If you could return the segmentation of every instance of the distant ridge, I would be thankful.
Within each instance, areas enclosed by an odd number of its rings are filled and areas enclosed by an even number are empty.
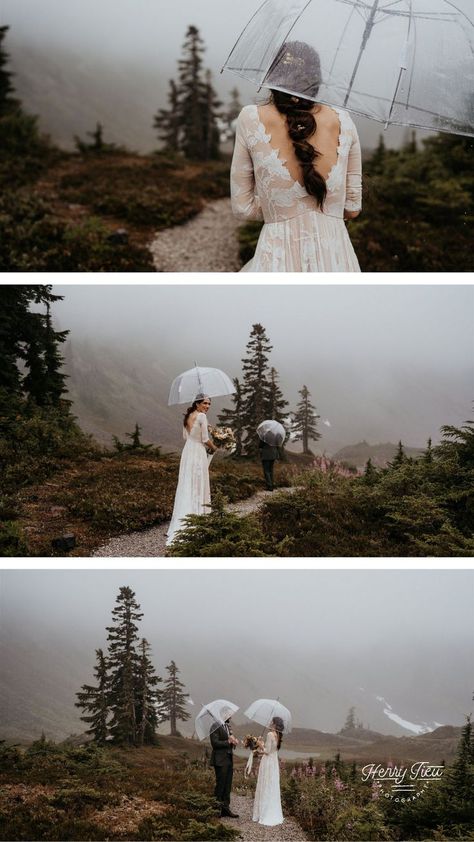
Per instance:
[[[348,463],[358,469],[363,469],[370,457],[375,467],[385,467],[395,456],[399,445],[389,442],[371,445],[364,440],[356,444],[346,446],[338,450],[332,457],[335,461]],[[403,447],[406,455],[415,459],[419,458],[424,453],[423,448]]]

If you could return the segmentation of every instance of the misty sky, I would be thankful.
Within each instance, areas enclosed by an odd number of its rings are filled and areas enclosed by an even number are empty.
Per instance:
[[[459,725],[470,701],[472,671],[474,571],[271,571],[141,570],[135,571],[8,571],[1,574],[1,613],[4,639],[30,639],[54,660],[59,652],[68,652],[74,681],[88,681],[96,647],[106,645],[105,626],[109,624],[119,586],[131,586],[145,615],[139,632],[151,642],[155,666],[162,673],[172,657],[182,669],[185,683],[197,702],[231,694],[239,705],[249,704],[252,694],[281,697],[294,713],[296,725],[328,729],[336,727],[348,701],[360,691],[360,712],[376,716],[375,692],[388,693],[400,713]]]
[[[168,78],[176,76],[176,62],[179,57],[185,32],[190,23],[199,27],[207,47],[205,62],[213,71],[215,85],[220,96],[225,98],[237,83],[244,103],[251,102],[256,94],[255,87],[227,72],[220,76],[220,70],[242,29],[260,4],[259,0],[175,0],[170,5],[164,0],[83,0],[79,3],[56,0],[0,0],[0,25],[9,24],[12,28],[8,44],[30,47],[45,55],[51,54],[51,60],[60,70],[54,76],[54,81],[45,80],[46,85],[52,85],[51,96],[59,97],[63,85],[65,101],[68,95],[67,78],[96,66],[98,78],[105,72],[116,77],[118,88],[123,87],[124,97],[137,96],[145,110],[164,105]],[[361,118],[355,118],[363,140],[373,147],[382,129],[381,124]],[[405,134],[403,129],[392,127],[385,134],[386,143],[398,142]],[[44,104],[42,86],[36,85],[36,100],[28,103],[30,108]],[[71,103],[64,101],[63,108],[69,124],[73,125],[73,110]],[[133,95],[126,78],[142,80]],[[142,146],[152,138],[151,129],[144,142],[143,128],[136,141]],[[89,79],[91,99],[95,96],[93,72]],[[156,87],[156,101],[152,101],[153,79]],[[22,68],[20,62],[16,69],[21,80]],[[103,108],[107,117],[107,103],[104,99]]]
[[[298,390],[306,384],[323,419],[329,419],[331,426],[321,430],[336,442],[348,443],[365,438],[371,443],[402,438],[407,445],[423,446],[430,435],[437,440],[441,424],[460,424],[470,417],[474,388],[474,290],[468,286],[242,286],[229,284],[224,286],[57,286],[54,290],[66,297],[53,308],[60,327],[71,329],[71,343],[87,336],[97,343],[123,348],[127,360],[138,354],[159,366],[169,380],[195,363],[222,368],[232,377],[241,376],[241,362],[252,324],[262,322],[274,348],[270,362],[280,371],[282,388],[292,407],[298,399]]]

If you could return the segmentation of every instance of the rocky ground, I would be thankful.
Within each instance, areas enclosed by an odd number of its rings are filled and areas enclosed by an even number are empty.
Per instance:
[[[185,224],[174,226],[157,233],[150,246],[154,264],[157,271],[162,272],[234,272],[240,269],[239,251],[237,233],[239,224],[232,213],[230,199],[226,198],[210,202],[202,212]]]

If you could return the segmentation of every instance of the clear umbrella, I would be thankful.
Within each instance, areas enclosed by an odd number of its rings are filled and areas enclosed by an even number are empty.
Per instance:
[[[279,447],[284,443],[286,436],[286,430],[282,424],[274,420],[264,420],[257,428],[257,433],[260,439],[270,445]]]
[[[228,375],[224,372],[217,368],[203,367],[195,365],[194,368],[188,370],[182,373],[175,378],[172,383],[169,394],[168,405],[172,405],[181,404],[194,401],[197,394],[204,394],[209,397],[224,396],[235,393],[235,387]]]
[[[223,67],[263,87],[275,89],[345,109],[385,123],[474,135],[474,29],[472,0],[265,0],[243,31]]]
[[[195,720],[195,730],[199,739],[203,740],[209,737],[211,733],[224,724],[227,719],[240,709],[238,706],[226,700],[218,699],[204,705]]]
[[[278,716],[283,722],[283,729],[284,733],[290,733],[292,726],[292,720],[290,711],[278,700],[266,699],[258,699],[250,705],[244,713],[247,718],[258,723],[265,728],[269,728],[273,718]]]

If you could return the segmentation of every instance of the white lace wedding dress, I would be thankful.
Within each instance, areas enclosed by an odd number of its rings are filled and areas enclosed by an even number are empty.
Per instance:
[[[171,543],[176,532],[183,527],[182,519],[190,514],[204,514],[210,512],[210,489],[208,459],[205,443],[209,440],[209,435],[206,414],[200,411],[196,417],[190,431],[183,427],[183,435],[185,442],[180,461],[179,476],[171,522],[167,534],[167,545]]]
[[[250,105],[243,108],[238,118],[235,147],[231,171],[231,195],[234,214],[241,220],[264,220],[265,224],[261,232],[254,257],[241,271],[264,272],[359,272],[360,268],[344,222],[344,210],[359,211],[361,207],[361,152],[356,128],[349,114],[341,109],[333,108],[339,119],[339,135],[336,161],[326,177],[327,194],[323,210],[318,207],[315,198],[308,194],[304,186],[292,177],[286,160],[280,156],[280,150],[272,146],[272,139],[260,117],[259,106]]]
[[[280,786],[280,773],[276,733],[269,731],[265,743],[265,752],[261,758],[254,801],[253,816],[253,821],[268,826],[273,826],[283,823],[283,817],[281,805]]]

